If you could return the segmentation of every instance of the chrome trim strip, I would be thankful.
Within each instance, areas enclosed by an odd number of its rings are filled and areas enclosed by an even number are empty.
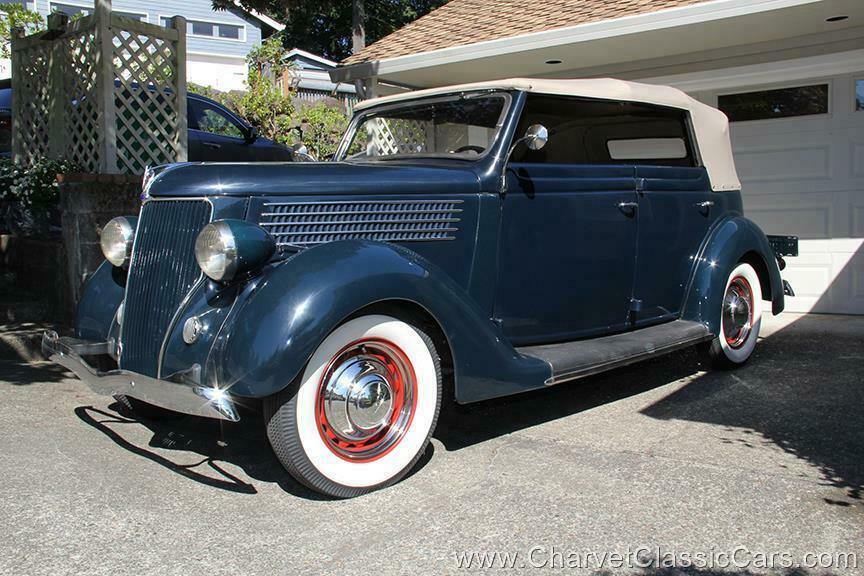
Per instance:
[[[378,220],[344,220],[322,221],[284,222],[263,222],[258,225],[263,226],[303,226],[326,225],[349,225],[372,224],[385,224],[428,223],[434,224],[443,223],[456,223],[462,220],[458,218],[438,218],[434,219],[418,219],[414,220],[410,219]]]
[[[352,234],[360,233],[365,234],[394,233],[430,233],[453,232],[458,231],[458,228],[452,227],[446,228],[438,228],[426,230],[420,230],[413,228],[403,228],[387,229],[383,228],[366,230],[345,230],[317,232],[304,232],[300,231],[290,232],[281,232],[274,234],[278,236],[293,236],[314,234],[317,235],[329,235]]]
[[[353,204],[410,204],[445,203],[454,203],[459,204],[465,202],[460,199],[453,199],[444,198],[440,199],[428,199],[406,200],[349,200],[319,201],[293,202],[291,201],[281,202],[271,202],[262,204],[265,206],[279,206],[294,205],[298,206],[311,205],[325,205],[344,204],[348,203]]]
[[[327,240],[323,241],[315,241],[303,242],[302,244],[289,242],[277,242],[276,244],[279,248],[284,246],[301,249],[310,246],[325,244],[336,241],[334,240]],[[456,237],[452,236],[442,236],[444,237],[432,238],[422,238],[406,240],[377,240],[380,242],[418,242],[447,241],[456,240]]]
[[[367,210],[345,211],[331,211],[325,212],[321,211],[311,212],[262,212],[259,217],[272,216],[306,216],[313,215],[320,216],[343,215],[368,214],[393,214],[397,215],[402,214],[435,214],[460,213],[464,211],[458,207],[451,209],[435,209],[413,210]],[[285,204],[286,206],[292,204]]]
[[[168,343],[169,338],[179,320],[180,315],[185,309],[194,293],[205,280],[203,273],[202,273],[178,306],[169,324],[160,347],[157,363],[157,377],[162,377],[162,365],[166,348]],[[212,212],[211,214],[211,222],[212,220]]]

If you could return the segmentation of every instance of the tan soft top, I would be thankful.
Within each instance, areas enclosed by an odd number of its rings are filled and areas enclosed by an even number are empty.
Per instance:
[[[676,88],[604,78],[600,79],[545,79],[515,78],[426,89],[372,99],[358,103],[354,109],[359,111],[376,105],[410,100],[427,96],[477,90],[499,89],[508,90],[513,89],[539,93],[654,104],[687,110],[690,114],[702,161],[708,173],[713,191],[740,190],[740,184],[734,164],[729,135],[728,120],[723,113],[694,99]]]

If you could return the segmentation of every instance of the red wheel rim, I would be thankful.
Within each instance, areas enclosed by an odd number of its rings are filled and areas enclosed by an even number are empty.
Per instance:
[[[395,448],[409,428],[416,408],[417,394],[416,376],[410,360],[400,348],[391,342],[376,338],[368,338],[353,342],[342,349],[332,359],[324,372],[318,387],[315,415],[317,427],[324,443],[338,457],[354,462],[367,462],[380,458]]]
[[[722,316],[722,324],[725,341],[730,348],[737,349],[743,346],[747,341],[752,329],[754,300],[753,292],[750,284],[744,276],[736,276],[731,280],[724,296]]]

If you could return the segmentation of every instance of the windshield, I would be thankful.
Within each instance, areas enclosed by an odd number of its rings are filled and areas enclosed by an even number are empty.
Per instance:
[[[376,161],[403,158],[454,158],[464,160],[474,160],[484,155],[494,143],[500,128],[509,98],[506,94],[483,94],[413,102],[361,113],[349,142],[340,159],[355,161]]]

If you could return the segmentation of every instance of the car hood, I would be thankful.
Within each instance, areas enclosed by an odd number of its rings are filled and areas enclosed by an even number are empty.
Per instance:
[[[479,178],[470,167],[409,165],[402,163],[359,164],[339,162],[299,163],[187,163],[170,165],[157,169],[158,173],[148,185],[147,195],[158,197],[296,195],[365,194],[375,195],[388,194],[473,193],[479,192]]]

